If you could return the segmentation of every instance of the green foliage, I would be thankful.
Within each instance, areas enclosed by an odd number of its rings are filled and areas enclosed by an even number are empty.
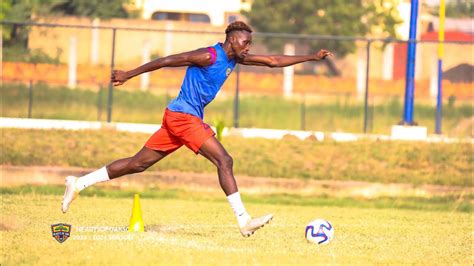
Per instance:
[[[0,20],[4,20],[6,16],[6,14],[10,13],[12,8],[12,1],[10,0],[4,0],[0,2]]]
[[[99,0],[20,0],[3,0],[1,5],[2,9],[0,13],[0,19],[5,20],[23,22],[23,21],[34,20],[35,17],[40,17],[54,15],[66,15],[83,16],[93,18],[101,18],[105,19],[117,17],[118,18],[125,18],[129,16],[123,5],[129,2],[126,0],[111,0],[107,1]]]
[[[2,0],[2,9],[0,12],[0,16],[2,20],[18,22],[24,22],[31,21],[38,17],[51,15],[51,9],[53,4],[58,1],[52,0]],[[13,45],[20,43],[26,47],[29,28],[15,25],[5,25],[3,28],[3,33],[4,41],[6,46]]]
[[[458,1],[454,1],[446,3],[446,17],[459,18],[470,18],[474,17],[474,13],[473,4],[472,0],[456,0]],[[439,16],[439,6],[434,6],[436,7],[430,7],[431,11],[430,13],[431,13],[436,16]]]
[[[4,0],[0,2],[0,19],[1,21],[6,20],[7,14],[9,14],[11,13],[12,5],[11,0]],[[2,35],[3,41],[5,41],[9,38],[11,30],[11,27],[10,27],[3,25],[2,26]]]
[[[58,13],[66,15],[85,16],[85,17],[96,18],[110,19],[111,18],[124,18],[128,17],[127,11],[125,10],[124,5],[129,0],[106,0],[108,1],[100,0],[63,0],[58,2],[52,7],[52,11]]]
[[[19,22],[24,22],[33,21],[39,17],[45,17],[53,15],[68,15],[107,19],[116,17],[123,18],[128,17],[128,14],[124,8],[124,3],[129,2],[126,0],[111,0],[107,1],[99,0],[1,0],[0,20]],[[8,47],[21,44],[26,49],[27,47],[29,27],[14,25],[4,25],[2,33],[3,35],[5,46]]]
[[[20,44],[14,44],[10,46],[9,45],[8,49],[3,49],[4,54],[3,55],[3,60],[6,62],[18,62],[37,63],[60,64],[60,57],[62,52],[59,48],[55,58],[51,57],[40,49],[29,49],[25,48]]]
[[[380,27],[387,37],[395,37],[395,25],[400,23],[395,5],[386,4],[381,0],[374,1],[350,0],[333,1],[329,0],[318,1],[296,0],[281,1],[277,0],[254,0],[251,11],[244,13],[248,18],[252,26],[261,32],[268,32],[317,35],[358,36],[364,36],[372,31],[376,27]],[[304,42],[298,40],[298,46],[309,45],[314,50],[325,48],[330,49],[335,52],[338,56],[343,56],[355,50],[355,43],[351,41],[320,40],[316,41]],[[289,40],[273,38],[265,38],[265,42],[272,49],[280,52],[284,44]]]

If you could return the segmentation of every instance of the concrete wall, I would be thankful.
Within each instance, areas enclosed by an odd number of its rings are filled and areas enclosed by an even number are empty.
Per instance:
[[[224,31],[226,26],[219,27],[204,23],[195,23],[143,20],[113,19],[95,22],[95,25],[107,27],[122,27],[165,30],[157,32],[117,30],[115,62],[117,66],[136,66],[143,62],[143,50],[146,46],[150,46],[151,59],[212,45],[225,39]],[[42,50],[52,57],[59,56],[62,63],[67,63],[71,38],[77,38],[77,64],[82,65],[111,65],[112,30],[106,29],[95,30],[58,27],[51,28],[43,27],[32,27],[29,37],[29,48]],[[386,64],[392,64],[393,79],[404,79],[405,70],[406,53],[397,48],[405,45],[395,43],[391,59],[389,53],[385,53],[381,43],[372,43],[371,56],[370,78],[383,78],[390,81],[390,77],[387,73]],[[362,67],[365,72],[365,64],[359,64],[358,61],[366,59],[366,42],[359,42],[356,52],[343,58],[336,58],[335,62],[343,77],[350,78],[357,78],[357,68]],[[433,73],[433,58],[437,58],[436,44],[419,44],[417,48],[418,55],[416,69],[416,79],[429,79]],[[474,64],[472,56],[474,52],[474,45],[457,45],[447,44],[444,65],[445,70],[462,63]],[[51,18],[42,22],[73,25],[93,26],[92,20],[87,18],[67,17]],[[176,31],[185,30],[190,31],[215,32],[215,34],[207,33],[187,33],[171,32],[172,30]],[[93,46],[98,50],[93,52]]]
[[[148,41],[151,45],[151,54],[157,56],[162,56],[191,50],[212,45],[219,41],[224,41],[225,36],[224,31],[226,27],[217,27],[201,23],[192,23],[144,20],[113,19],[100,21],[97,25],[107,27],[120,27],[167,30],[190,30],[212,32],[222,32],[222,34],[154,32],[138,31],[118,30],[116,34],[116,55],[115,60],[116,64],[131,64],[135,65],[141,63],[142,50]],[[84,29],[57,27],[52,28],[42,27],[32,27],[29,37],[29,48],[42,50],[50,56],[55,57],[59,55],[61,61],[67,64],[70,40],[74,35],[77,39],[78,64],[93,64],[91,57],[93,42],[92,29]],[[102,65],[110,65],[111,59],[112,37],[112,29],[100,29],[96,35],[98,40],[97,64]],[[39,21],[48,23],[74,25],[92,26],[92,20],[87,18],[63,17]]]

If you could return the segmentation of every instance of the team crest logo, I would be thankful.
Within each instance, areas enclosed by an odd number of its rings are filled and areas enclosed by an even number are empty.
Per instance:
[[[231,68],[227,68],[226,72],[226,76],[229,76],[232,71],[232,69]]]
[[[60,223],[58,224],[51,225],[52,235],[59,243],[63,243],[70,235],[71,231],[71,225],[67,224]]]

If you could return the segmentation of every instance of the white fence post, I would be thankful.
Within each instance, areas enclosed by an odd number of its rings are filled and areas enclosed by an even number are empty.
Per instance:
[[[363,100],[364,99],[366,83],[366,68],[367,64],[366,59],[367,61],[367,56],[364,54],[367,52],[362,52],[364,48],[360,47],[357,50],[357,55],[358,53],[357,60],[357,66],[356,64],[357,69],[356,80],[357,98],[361,100]]]
[[[91,49],[90,60],[92,65],[97,65],[99,60],[99,44],[100,46],[99,39],[99,35],[100,31],[97,27],[98,27],[100,23],[100,19],[96,18],[92,21],[92,26],[94,27],[91,31]]]
[[[76,88],[77,82],[77,36],[71,36],[70,38],[69,53],[69,59],[68,63],[69,67],[68,78],[68,87],[72,89]]]
[[[383,58],[382,67],[383,65],[382,74],[382,79],[388,81],[389,81],[393,80],[393,76],[394,52],[394,43],[390,43],[385,46],[385,48],[383,52]]]
[[[172,54],[173,50],[172,51],[173,44],[172,46],[173,40],[173,31],[172,33],[173,28],[173,24],[170,22],[169,22],[166,24],[165,43],[164,55],[162,56],[167,56]]]
[[[431,67],[431,71],[429,81],[429,90],[431,102],[434,104],[432,105],[436,105],[437,101],[438,89],[438,58],[434,57],[432,59]]]
[[[283,69],[284,73],[283,88],[284,97],[290,97],[292,96],[293,88],[293,84],[294,66],[283,67],[285,68]],[[287,55],[295,55],[295,48],[294,44],[288,43],[284,45],[284,54]]]
[[[151,55],[151,44],[150,40],[145,40],[143,44],[142,55],[142,64],[144,64],[150,61]],[[146,91],[149,87],[150,76],[150,72],[148,72],[141,75],[141,85],[140,87],[142,91]]]

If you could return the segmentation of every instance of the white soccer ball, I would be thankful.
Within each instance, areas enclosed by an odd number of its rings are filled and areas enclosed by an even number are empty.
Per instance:
[[[334,229],[331,223],[328,221],[321,219],[317,219],[315,220],[310,222],[306,227],[305,232],[305,236],[308,242],[310,242],[319,245],[325,245],[329,243],[333,238],[334,236]]]

